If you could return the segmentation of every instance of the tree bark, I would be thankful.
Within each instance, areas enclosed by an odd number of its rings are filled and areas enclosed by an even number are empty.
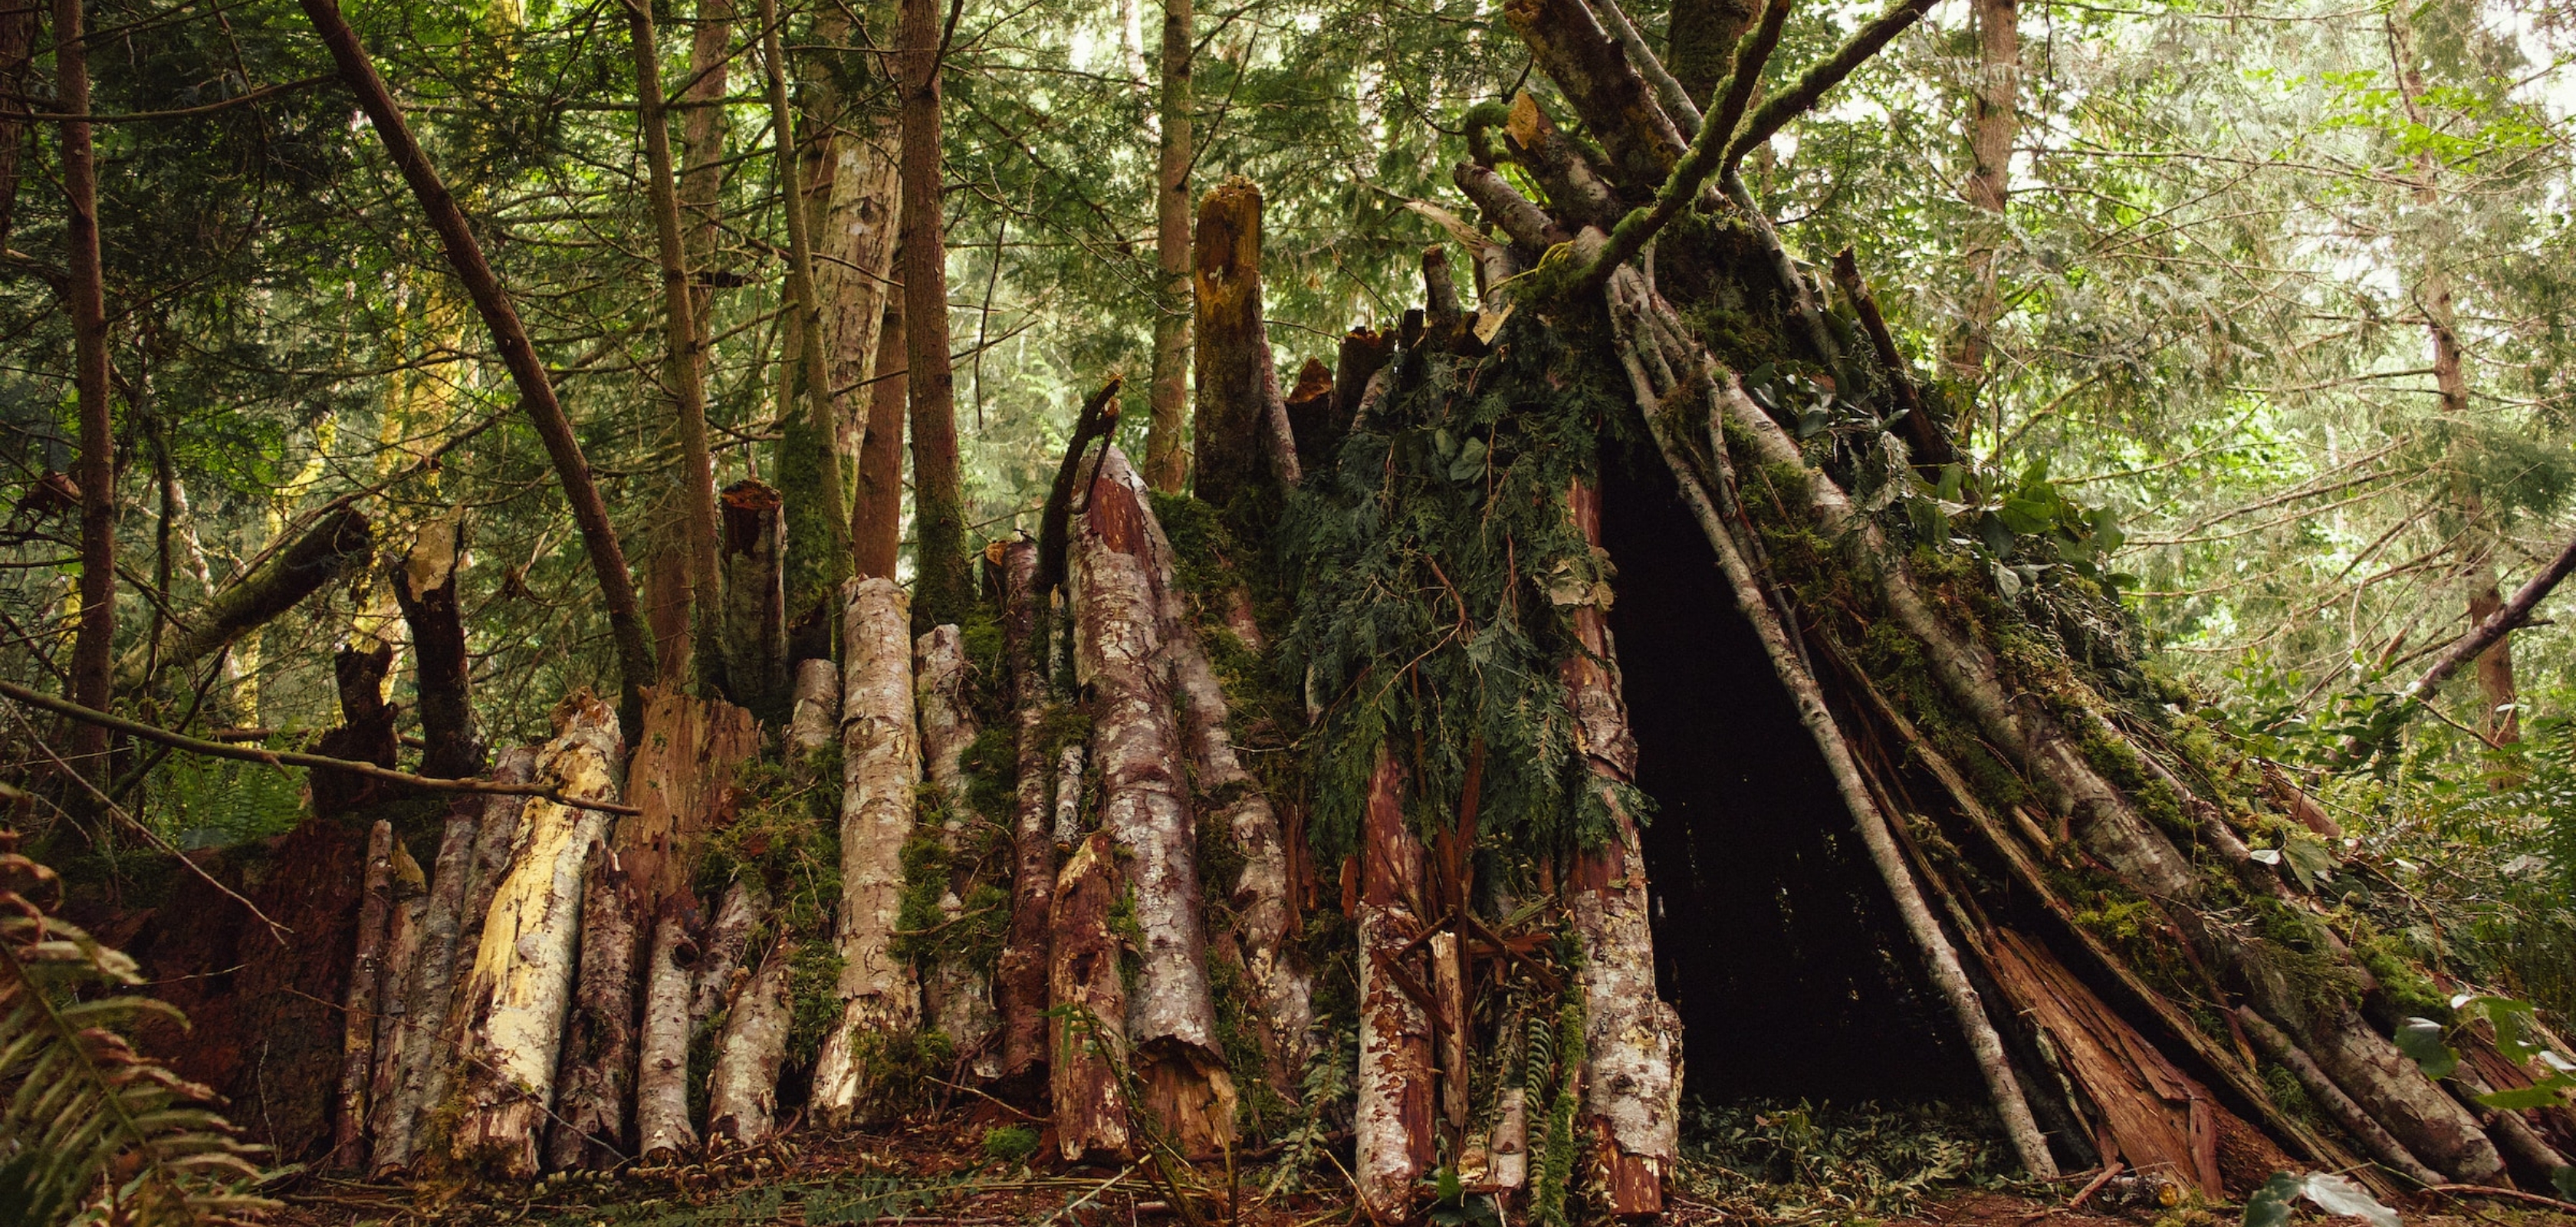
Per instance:
[[[999,1078],[1028,1083],[1044,1072],[1047,1062],[1049,916],[1057,877],[1056,853],[1050,825],[1047,727],[1052,695],[1044,664],[1045,618],[1035,591],[1037,547],[1022,539],[1005,546],[1003,631],[1012,687],[1017,777],[1012,819],[1013,883],[1011,920],[995,975],[995,996],[1001,1024]]]
[[[1103,789],[1101,824],[1124,856],[1121,872],[1130,882],[1140,964],[1130,1000],[1126,1037],[1146,1107],[1185,1155],[1217,1154],[1231,1145],[1235,1092],[1216,1042],[1216,1016],[1206,972],[1208,946],[1202,924],[1202,897],[1178,731],[1157,664],[1163,648],[1158,597],[1153,590],[1147,514],[1126,483],[1107,476],[1089,483],[1090,502],[1071,536],[1072,605],[1077,622],[1076,669],[1093,717],[1093,745]],[[1201,481],[1209,472],[1202,450]]]
[[[375,1164],[378,1171],[408,1167],[431,1146],[445,1146],[450,1129],[431,1123],[431,1115],[449,1105],[451,1085],[466,1058],[469,1031],[478,1002],[458,989],[472,980],[493,903],[508,878],[528,800],[520,796],[496,795],[469,799],[484,803],[467,820],[466,836],[448,929],[439,924],[439,897],[449,897],[443,885],[434,898],[424,945],[423,1002],[414,1009],[427,1029],[414,1032],[417,1055],[407,1054],[404,1086],[396,1110],[397,1133],[379,1136]],[[513,747],[499,754],[493,775],[496,782],[527,783],[536,779],[537,747]],[[441,883],[445,883],[450,846],[442,840]],[[464,810],[452,807],[450,832]]]
[[[1672,118],[1663,112],[1640,73],[1582,0],[1509,0],[1503,11],[1506,19],[1532,51],[1538,67],[1553,79],[1611,158],[1619,187],[1635,199],[1649,198],[1664,180],[1686,145]]]
[[[954,412],[942,208],[941,118],[943,41],[937,0],[900,0],[897,45],[901,114],[902,252],[913,473],[916,576],[913,616],[916,629],[963,620],[974,597],[965,542],[966,522]]]
[[[1288,426],[1264,319],[1260,275],[1262,236],[1262,195],[1250,180],[1234,175],[1201,199],[1192,252],[1194,262],[1196,395],[1192,428],[1195,449],[1193,491],[1218,509],[1267,480],[1290,486],[1296,483],[1293,434]]]
[[[1762,8],[1758,0],[1684,0],[1672,5],[1667,24],[1665,65],[1693,102],[1704,112],[1711,105],[1713,91],[1735,68],[1734,57],[1738,41],[1754,23]]]
[[[720,630],[725,688],[730,698],[755,714],[773,720],[785,715],[792,701],[788,686],[788,610],[785,580],[788,546],[782,493],[754,478],[727,485],[722,494],[720,575],[723,579]]]
[[[853,532],[857,574],[863,578],[895,578],[903,523],[902,475],[909,376],[901,366],[907,359],[907,340],[901,296],[890,296],[885,308],[869,394],[867,429],[860,452],[858,493],[855,503]]]
[[[0,94],[12,99],[26,97],[41,9],[33,5],[21,5],[0,16]],[[0,249],[5,249],[14,221],[22,163],[30,141],[30,123],[24,116],[28,106],[16,101],[0,102]]]
[[[846,585],[842,824],[841,855],[842,894],[835,938],[843,963],[837,987],[841,1017],[825,1040],[814,1077],[813,1110],[828,1123],[841,1124],[874,1109],[873,1047],[885,1034],[915,1028],[920,1020],[919,992],[911,966],[892,952],[904,882],[900,851],[914,828],[919,753],[914,712],[907,600],[889,579],[871,578]]]
[[[571,1014],[564,1028],[547,1149],[548,1166],[557,1171],[615,1167],[633,1152],[627,1112],[637,1076],[636,963],[645,915],[638,900],[638,880],[603,840],[588,847],[579,918],[578,962]]]
[[[1971,279],[1970,296],[1951,362],[1970,399],[1959,418],[1962,439],[1972,433],[1992,351],[1992,334],[2003,305],[1996,264],[2001,246],[2010,238],[2004,218],[2010,190],[2010,161],[2017,136],[2020,65],[2017,0],[1972,0],[1971,11],[1980,56],[1968,130],[1972,169],[1961,193],[1982,218],[1970,225],[1965,263]],[[2002,439],[2001,410],[1996,408],[1997,439]]]
[[[700,700],[677,690],[667,692],[650,692],[644,722],[627,774],[626,798],[641,811],[619,822],[611,846],[635,885],[638,928],[649,925],[666,899],[693,900],[695,879],[706,835],[730,823],[737,803],[733,779],[744,764],[759,757],[760,728],[749,712],[719,700]]]
[[[334,654],[334,671],[343,723],[325,731],[315,744],[315,751],[334,760],[367,764],[390,770],[396,761],[399,745],[395,724],[399,710],[383,700],[383,682],[392,665],[392,646],[378,641],[365,650],[354,644],[341,647]],[[370,774],[334,767],[316,767],[308,777],[311,812],[317,817],[334,817],[359,811],[396,795],[392,782]]]
[[[776,148],[775,175],[789,239],[789,263],[785,302],[789,325],[782,385],[788,389],[781,415],[777,472],[786,501],[785,514],[791,582],[787,585],[790,619],[810,629],[802,645],[808,655],[828,652],[832,597],[851,572],[852,560],[843,471],[837,443],[839,421],[816,276],[809,213],[804,203],[796,144],[797,124],[789,93],[775,0],[759,0],[763,61]]]
[[[488,754],[471,702],[471,659],[465,635],[457,585],[467,560],[461,507],[423,522],[393,581],[395,596],[411,632],[416,682],[416,703],[425,744],[420,769],[425,776],[463,778],[481,773]]]
[[[1424,930],[1424,858],[1422,846],[1403,818],[1409,776],[1388,747],[1381,744],[1370,780],[1361,839],[1358,908],[1359,1043],[1357,1104],[1353,1121],[1359,1201],[1379,1221],[1408,1220],[1423,1180],[1435,1163],[1433,1025],[1427,1010],[1403,982],[1427,983],[1396,960]]]
[[[719,595],[714,541],[716,530],[714,479],[706,416],[705,363],[700,351],[705,330],[698,324],[669,137],[659,49],[649,0],[631,0],[626,4],[647,166],[647,197],[654,223],[664,314],[663,395],[668,397],[682,448],[678,478],[687,544],[684,553],[692,598],[691,639],[697,659],[675,662],[683,677],[695,676],[702,694],[726,667],[724,659],[705,656],[717,646],[715,606]],[[665,686],[681,678],[665,678]]]
[[[508,1179],[526,1180],[538,1171],[539,1129],[553,1100],[558,1052],[571,1002],[586,861],[607,827],[605,813],[537,798],[524,807],[513,844],[509,871],[497,887],[484,923],[473,969],[462,993],[467,1021],[462,1040],[462,1100],[451,1151],[460,1160],[488,1167]],[[555,709],[556,737],[540,752],[534,774],[569,796],[614,800],[624,751],[616,715],[586,692],[578,692]]]
[[[803,141],[806,169],[803,183],[817,258],[816,286],[828,332],[827,348],[836,414],[833,445],[846,477],[857,477],[873,422],[868,403],[855,401],[850,393],[902,364],[900,343],[891,366],[880,356],[881,325],[897,298],[890,274],[897,241],[899,134],[896,118],[847,95],[841,81],[873,58],[836,49],[850,41],[850,11],[833,5],[817,13],[811,41],[839,62],[816,65],[799,79],[806,102],[803,119],[813,129]],[[864,523],[854,505],[853,525]]]
[[[838,667],[829,659],[816,658],[801,661],[797,664],[793,705],[785,739],[791,767],[804,767],[824,748],[837,742],[841,711],[840,677]]]
[[[972,710],[964,639],[958,625],[933,627],[916,640],[915,681],[920,734],[930,776],[945,798],[946,818],[938,837],[952,857],[964,851],[966,830],[972,818],[961,756],[978,734]],[[932,969],[924,1001],[930,1024],[950,1039],[977,1078],[990,1079],[1000,1075],[999,1052],[992,1046],[998,1026],[990,976],[961,957],[943,956]],[[956,923],[965,912],[958,888],[966,885],[961,873],[952,873],[951,885],[938,902],[944,923]]]
[[[80,489],[81,537],[80,609],[71,662],[69,700],[101,712],[110,708],[114,691],[117,502],[105,291],[97,208],[97,180],[90,125],[85,119],[67,119],[60,124],[60,170],[66,198],[67,297],[75,344],[74,386],[78,411],[80,451],[75,474]],[[91,94],[81,0],[54,0],[54,36],[56,102],[66,116],[87,116]],[[68,731],[69,761],[103,787],[113,777],[107,729],[78,723]]]
[[[410,1015],[414,986],[422,970],[421,958],[428,905],[426,876],[403,842],[398,839],[392,842],[392,903],[379,992],[367,1104],[367,1152],[354,1170],[364,1173],[375,1165],[373,1150],[380,1145],[381,1129],[399,1098],[407,1033],[427,1023]]]
[[[1194,45],[1192,0],[1164,0],[1158,108],[1160,148],[1156,182],[1156,263],[1159,279],[1145,472],[1156,491],[1179,493],[1190,475],[1190,450],[1183,440],[1191,353],[1191,212],[1189,172],[1196,156],[1191,118]]]
[[[639,1051],[636,1108],[638,1155],[648,1162],[662,1162],[697,1149],[699,1139],[690,1119],[688,1100],[688,1051],[695,1018],[691,1009],[696,979],[693,968],[699,960],[689,902],[677,896],[664,899],[656,916],[644,981],[643,1023]]]
[[[381,818],[370,827],[356,936],[356,948],[344,1001],[342,1068],[330,1166],[348,1171],[360,1168],[366,1160],[367,1141],[365,1133],[379,998],[385,971],[384,956],[392,916],[392,826]]]
[[[711,1144],[719,1137],[734,1145],[750,1146],[766,1140],[774,1131],[779,1078],[793,1017],[789,993],[798,938],[786,934],[770,944],[755,975],[733,1001],[719,1042],[709,1090],[708,1134]]]
[[[486,260],[464,214],[428,160],[393,97],[334,0],[298,0],[331,52],[339,72],[423,209],[449,261],[491,335],[511,375],[522,406],[544,444],[582,536],[598,583],[621,665],[621,712],[631,717],[641,712],[642,692],[657,668],[653,644],[640,616],[635,591],[617,535],[574,432],[508,294]]]
[[[188,630],[163,640],[157,660],[141,647],[129,651],[117,669],[116,687],[130,692],[144,687],[154,670],[184,669],[282,614],[353,567],[364,565],[373,546],[369,521],[352,507],[329,513],[284,549],[267,555],[239,579],[214,595],[190,619]]]
[[[1120,938],[1112,927],[1112,913],[1122,887],[1115,846],[1105,830],[1082,841],[1067,861],[1053,888],[1049,925],[1054,940],[1049,962],[1050,991],[1056,1007],[1049,1013],[1049,1074],[1054,1128],[1061,1156],[1068,1164],[1090,1158],[1118,1161],[1131,1154],[1130,1109],[1120,1072],[1130,1056],[1125,1024],[1129,1006],[1120,965]]]

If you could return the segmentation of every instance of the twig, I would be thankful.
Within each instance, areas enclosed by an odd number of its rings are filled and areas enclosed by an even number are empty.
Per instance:
[[[2122,1172],[2125,1166],[2121,1160],[2113,1159],[2107,1163],[2102,1172],[2091,1180],[2068,1201],[2065,1208],[2070,1211],[2081,1208],[2092,1196]]]
[[[619,803],[572,797],[548,785],[503,783],[489,780],[428,777],[384,767],[372,763],[292,751],[278,751],[206,741],[82,706],[11,683],[0,681],[0,695],[56,714],[204,756],[288,766],[337,770],[422,790],[535,797],[571,807],[625,815],[642,814],[641,808]]]
[[[2441,1183],[2427,1186],[2425,1191],[2514,1200],[2576,1214],[2576,1203],[2559,1199],[2512,1189],[2472,1184]]]

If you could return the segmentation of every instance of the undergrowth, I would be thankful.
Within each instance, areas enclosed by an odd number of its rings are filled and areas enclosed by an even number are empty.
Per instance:
[[[1983,1105],[1945,1103],[1838,1105],[1745,1100],[1715,1106],[1695,1099],[1685,1104],[1683,1161],[1676,1186],[1683,1195],[1756,1222],[1779,1223],[1891,1218],[1913,1212],[1933,1196],[1961,1187],[2002,1188],[2010,1186],[2019,1164]]]

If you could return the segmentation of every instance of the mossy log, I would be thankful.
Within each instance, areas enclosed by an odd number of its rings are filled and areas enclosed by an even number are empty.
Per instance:
[[[365,516],[353,508],[343,507],[329,512],[283,549],[267,554],[187,617],[177,634],[161,638],[156,650],[151,642],[137,644],[119,662],[114,680],[118,691],[140,690],[157,670],[182,669],[222,649],[279,616],[354,567],[363,566],[373,549],[372,527]]]

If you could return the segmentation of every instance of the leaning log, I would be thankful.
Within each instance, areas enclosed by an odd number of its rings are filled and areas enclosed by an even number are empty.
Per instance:
[[[155,670],[182,669],[226,647],[289,610],[316,591],[368,560],[372,547],[372,529],[364,514],[345,506],[326,515],[286,548],[268,555],[192,613],[180,633],[162,638],[156,653],[149,643],[139,644],[119,662],[115,685],[120,692],[142,688]]]
[[[626,1117],[636,1070],[636,959],[646,916],[639,909],[636,879],[604,841],[590,848],[584,879],[573,1008],[565,1029],[557,1076],[558,1091],[547,1142],[547,1163],[554,1171],[613,1167],[633,1153]]]
[[[370,828],[357,931],[357,943],[344,1002],[343,1025],[343,1061],[330,1165],[343,1169],[356,1169],[363,1165],[366,1149],[364,1131],[373,1058],[379,996],[393,905],[392,868],[393,831],[390,822],[379,818]]]
[[[843,721],[842,890],[835,939],[843,964],[837,987],[841,1015],[826,1038],[815,1071],[812,1099],[815,1113],[831,1124],[846,1123],[873,1106],[874,1048],[885,1035],[919,1026],[919,993],[911,967],[892,951],[904,882],[900,852],[913,831],[920,760],[914,715],[908,599],[889,578],[870,578],[845,584]]]
[[[969,692],[970,679],[962,629],[953,623],[926,630],[915,643],[915,684],[920,738],[931,778],[943,796],[945,816],[937,837],[952,859],[963,850],[972,813],[962,756],[978,734]],[[999,1075],[999,1053],[991,1046],[998,1026],[990,976],[960,954],[942,954],[931,969],[923,1000],[929,1024],[949,1039],[977,1077],[989,1079]],[[956,924],[966,909],[957,888],[965,884],[953,878],[938,902],[942,924]]]
[[[404,843],[397,838],[392,845],[392,907],[384,957],[369,1085],[366,1098],[368,1118],[368,1163],[357,1167],[362,1173],[372,1164],[378,1126],[391,1117],[392,1107],[399,1097],[406,1033],[415,1027],[410,1011],[413,985],[422,970],[421,952],[425,936],[424,926],[429,905],[426,876]]]
[[[733,999],[717,1048],[709,1089],[707,1133],[711,1146],[718,1138],[735,1145],[753,1145],[768,1139],[776,1127],[777,1091],[793,1015],[789,994],[799,940],[785,935],[764,951],[757,972]]]
[[[415,677],[415,707],[421,721],[424,748],[419,773],[432,777],[457,778],[477,775],[485,765],[486,749],[471,702],[471,666],[459,600],[459,579],[467,562],[461,507],[422,523],[416,532],[414,542],[393,576],[393,593],[411,632]]]
[[[1017,776],[1012,815],[1013,883],[1011,918],[994,977],[996,1005],[1001,1024],[999,1078],[1028,1081],[1045,1068],[1049,925],[1057,871],[1055,846],[1050,824],[1047,725],[1051,692],[1043,661],[1043,615],[1035,588],[1038,549],[1034,543],[1021,539],[1005,546],[1003,622],[1006,658],[1011,676]]]
[[[1402,962],[1424,929],[1424,858],[1422,846],[1404,820],[1406,772],[1388,747],[1381,745],[1369,783],[1361,836],[1357,914],[1360,1009],[1357,1102],[1353,1121],[1357,1185],[1361,1203],[1374,1220],[1392,1222],[1408,1220],[1424,1179],[1436,1162],[1434,1126],[1433,1026],[1426,1005],[1413,990],[1429,981]]]
[[[1072,535],[1071,561],[1077,677],[1085,689],[1093,722],[1093,751],[1102,783],[1101,823],[1125,858],[1121,869],[1131,885],[1140,966],[1130,999],[1127,1037],[1147,1108],[1186,1154],[1216,1154],[1232,1143],[1235,1091],[1216,1041],[1216,1016],[1209,985],[1201,892],[1179,731],[1158,670],[1163,644],[1160,603],[1153,589],[1146,512],[1126,483],[1108,478],[1090,482],[1091,499]]]
[[[792,708],[785,739],[789,764],[802,767],[825,747],[837,743],[841,709],[839,668],[830,659],[814,658],[799,662],[796,668]]]
[[[661,904],[653,924],[650,950],[643,979],[643,1025],[639,1050],[636,1113],[637,1154],[650,1163],[695,1150],[699,1139],[689,1117],[687,1070],[689,1042],[694,1022],[691,1011],[697,953],[693,919],[685,899],[671,896]]]
[[[1123,1071],[1129,1052],[1125,1022],[1129,1009],[1121,966],[1121,937],[1113,930],[1113,913],[1122,887],[1116,850],[1105,830],[1085,838],[1067,861],[1052,891],[1050,987],[1055,1007],[1049,1013],[1049,1075],[1055,1135],[1064,1161],[1126,1158],[1133,1146]]]
[[[455,1158],[523,1180],[538,1171],[539,1128],[553,1100],[558,1052],[573,986],[583,880],[589,850],[604,835],[606,813],[534,798],[521,814],[508,873],[495,890],[463,997],[467,1021],[461,1047],[458,1122],[449,1146]],[[535,776],[571,798],[614,801],[624,753],[616,713],[585,690],[566,699],[553,713],[557,734],[539,754]]]

